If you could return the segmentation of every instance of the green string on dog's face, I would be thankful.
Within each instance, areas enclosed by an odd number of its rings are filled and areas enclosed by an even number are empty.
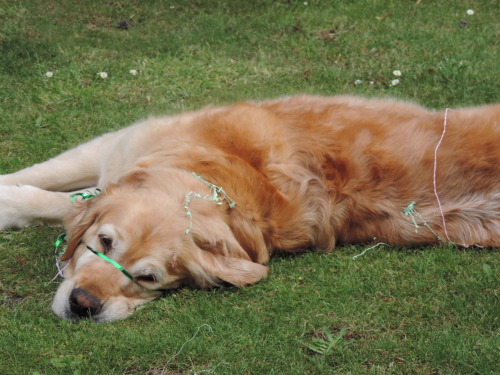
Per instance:
[[[86,244],[85,247],[93,253],[106,261],[111,264],[121,272],[132,281],[135,282],[133,276],[118,263],[104,254],[100,252],[95,250]],[[65,250],[64,246],[62,252],[58,252],[58,248],[68,239],[66,233],[62,233],[64,234],[59,235],[54,245],[54,250],[57,256],[61,257]],[[62,271],[58,266],[59,271],[58,275],[62,275]]]
[[[104,254],[95,250],[86,244],[86,248],[93,253],[106,261],[111,264],[121,272],[133,282],[135,281],[132,275],[127,271],[117,262],[110,258]],[[65,245],[59,253],[58,248],[65,242],[67,241],[67,237],[66,233],[62,233],[64,234],[59,235],[55,242],[54,246],[54,250],[56,255],[56,265],[58,269],[58,273],[56,277],[59,275],[63,276],[62,271],[59,265],[59,257],[62,256],[66,249]],[[82,201],[94,198],[101,193],[101,189],[96,189],[94,193],[89,193],[85,192],[70,194],[71,202],[74,203],[77,197],[80,197]]]
[[[86,248],[96,255],[103,259],[114,266],[115,267],[133,282],[135,282],[135,281],[132,275],[122,267],[119,263],[108,257],[104,254],[95,250],[89,246],[87,245],[86,244]]]

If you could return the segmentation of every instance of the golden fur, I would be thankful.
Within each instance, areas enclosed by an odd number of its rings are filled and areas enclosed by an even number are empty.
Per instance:
[[[38,219],[53,221],[64,216],[69,239],[67,251],[63,258],[70,262],[64,271],[66,278],[58,290],[53,307],[56,314],[68,320],[91,316],[95,321],[108,321],[126,317],[137,305],[160,296],[164,290],[187,284],[208,287],[225,282],[240,286],[256,283],[267,275],[266,263],[275,251],[297,252],[315,248],[330,252],[338,243],[366,243],[375,240],[398,246],[438,244],[437,236],[423,224],[423,219],[443,241],[447,240],[433,185],[434,151],[443,131],[445,111],[433,112],[405,102],[347,97],[296,96],[257,103],[246,102],[224,107],[208,107],[199,111],[148,120],[117,132],[108,134],[49,161],[10,175],[0,176],[5,198],[0,203],[5,213],[0,216],[0,227],[27,225]],[[437,187],[450,240],[461,245],[500,246],[500,105],[448,110],[446,133],[437,154]],[[98,197],[71,205],[66,194],[51,192],[94,187],[104,189]],[[107,253],[134,276],[136,282],[131,282],[110,264],[86,250],[86,245]],[[236,204],[232,209],[227,202],[202,199],[212,192],[201,178],[222,188]],[[413,202],[422,219],[416,218],[419,228],[402,211]],[[33,214],[35,197],[51,203],[38,203],[38,216]],[[14,186],[20,183],[34,186]]]

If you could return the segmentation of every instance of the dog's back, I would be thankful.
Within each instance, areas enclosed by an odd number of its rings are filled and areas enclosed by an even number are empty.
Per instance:
[[[402,245],[432,243],[437,241],[437,237],[465,245],[477,244],[494,246],[500,244],[500,132],[500,105],[435,112],[428,111],[416,105],[390,100],[376,100],[348,97],[321,98],[315,97],[293,97],[278,101],[266,102],[262,105],[290,124],[296,135],[297,152],[312,166],[321,165],[316,171],[328,192],[332,207],[332,220],[337,226],[337,240],[344,242],[354,242],[378,240]],[[406,210],[410,205],[421,217],[411,216]],[[443,222],[437,197],[441,200],[444,218]],[[434,190],[434,182],[436,186],[437,198]],[[418,229],[412,218],[417,220]]]

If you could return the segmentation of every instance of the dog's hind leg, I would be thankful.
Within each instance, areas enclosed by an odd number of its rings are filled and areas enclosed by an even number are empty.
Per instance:
[[[68,191],[93,187],[97,185],[100,175],[102,160],[105,159],[110,151],[117,142],[117,133],[109,133],[67,151],[47,161],[32,166],[11,174],[0,175],[0,185],[29,185],[37,187],[41,189],[55,191]]]

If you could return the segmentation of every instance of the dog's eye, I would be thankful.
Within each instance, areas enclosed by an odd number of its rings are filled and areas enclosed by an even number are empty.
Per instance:
[[[100,243],[103,248],[104,253],[107,253],[112,247],[113,241],[111,238],[104,236],[100,236]]]
[[[136,281],[141,282],[152,283],[156,283],[157,281],[157,279],[155,275],[151,274],[146,274],[148,275],[144,275],[136,276]]]

